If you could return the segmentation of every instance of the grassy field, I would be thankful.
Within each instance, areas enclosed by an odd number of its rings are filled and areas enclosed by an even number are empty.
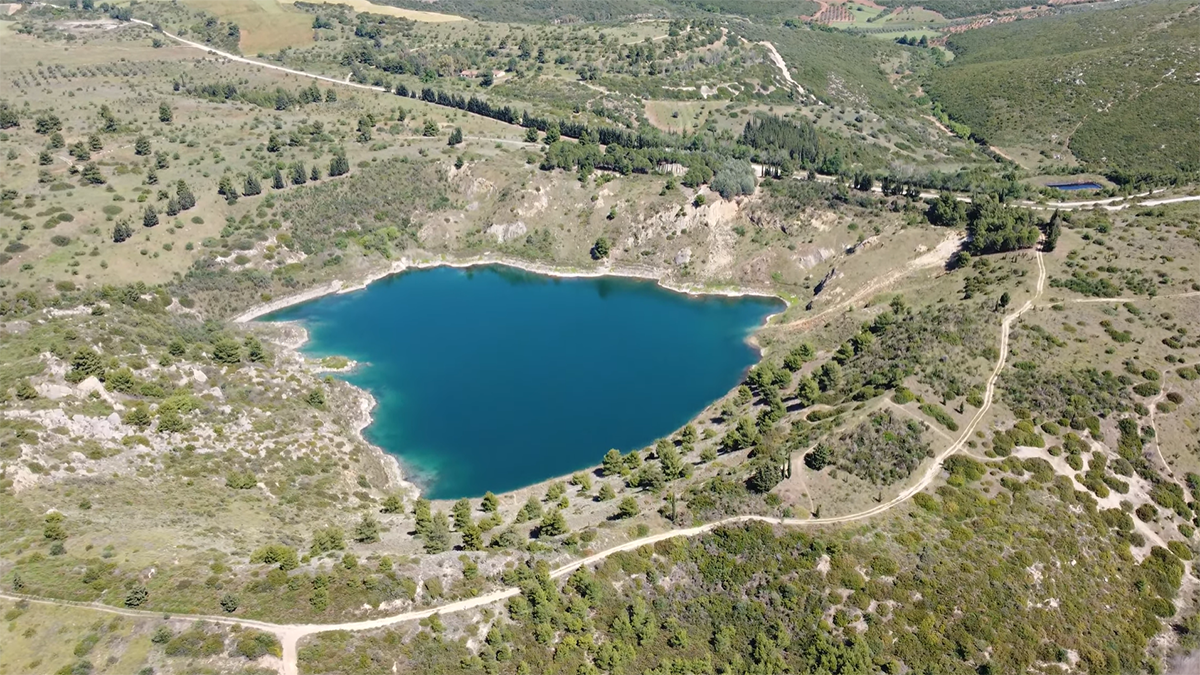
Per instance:
[[[313,40],[312,17],[283,5],[276,0],[184,0],[187,6],[208,12],[226,21],[236,23],[241,30],[240,47],[243,53],[251,54],[271,52],[288,47],[294,47],[311,44]]]

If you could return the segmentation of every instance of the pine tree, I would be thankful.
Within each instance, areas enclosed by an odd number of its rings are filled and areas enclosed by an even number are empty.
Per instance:
[[[139,156],[148,156],[151,152],[151,144],[149,139],[144,136],[139,136],[135,143],[135,154]]]
[[[81,178],[85,184],[104,184],[106,181],[98,166],[93,162],[88,162],[81,171]]]
[[[291,166],[291,183],[294,185],[301,185],[307,183],[307,174],[303,162],[298,161]]]
[[[349,166],[347,158],[343,152],[337,152],[331,160],[328,175],[331,177],[345,175],[349,170]]]
[[[493,513],[497,511],[499,506],[499,501],[495,494],[489,491],[484,496],[481,505],[481,509],[485,512]]]
[[[194,207],[196,202],[194,194],[182,179],[178,181],[176,189],[179,209],[181,211],[185,211]]]
[[[227,198],[237,195],[232,184],[232,180],[229,174],[227,173],[222,175],[219,181],[218,194]]]
[[[171,123],[173,120],[173,112],[169,105],[165,102],[161,102],[159,109],[159,118],[161,123]]]
[[[143,227],[153,227],[159,224],[159,220],[157,212],[153,205],[148,205],[145,209],[143,217]]]
[[[279,152],[282,146],[277,134],[271,133],[266,148],[268,152],[273,153]]]
[[[115,224],[112,235],[114,243],[120,243],[129,239],[132,235],[132,229],[128,218],[123,218]]]
[[[146,179],[146,184],[151,185],[156,185],[158,182],[158,177],[156,168],[152,166],[147,170]]]
[[[180,211],[179,200],[175,197],[171,197],[168,201],[166,209],[166,214],[169,216],[176,216]]]
[[[273,171],[272,182],[272,187],[275,189],[284,189],[285,185],[283,177],[281,172],[278,167]]]
[[[315,181],[319,181],[321,177],[320,170],[315,164],[311,169],[310,174],[310,180]]]
[[[253,196],[261,194],[262,190],[261,184],[257,176],[253,172],[246,175],[243,193],[244,196]]]
[[[460,127],[456,127],[449,137],[448,142],[448,146],[455,146],[463,142],[463,135],[462,131]]]

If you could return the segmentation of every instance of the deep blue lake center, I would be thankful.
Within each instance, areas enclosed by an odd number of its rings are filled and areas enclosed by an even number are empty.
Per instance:
[[[266,320],[300,322],[310,333],[303,351],[313,357],[342,355],[365,364],[344,379],[370,392],[378,401],[373,422],[364,432],[368,440],[398,457],[406,472],[431,499],[481,496],[485,491],[505,492],[597,464],[608,449],[639,449],[676,430],[735,385],[759,356],[746,339],[769,315],[784,308],[779,300],[755,297],[688,296],[665,290],[651,282],[608,277],[563,279],[538,275],[506,267],[491,266],[462,269],[444,267],[408,272],[375,282],[362,291],[320,298],[273,313]]]

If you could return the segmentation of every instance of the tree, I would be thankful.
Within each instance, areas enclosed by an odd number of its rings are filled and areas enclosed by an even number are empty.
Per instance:
[[[730,159],[725,162],[710,181],[710,187],[724,198],[728,200],[735,196],[753,194],[757,183],[754,169],[748,160]]]
[[[393,514],[403,512],[403,502],[399,495],[393,493],[387,496],[382,503],[380,511],[386,514]]]
[[[682,459],[674,445],[668,441],[659,441],[658,447],[656,452],[662,466],[662,471],[665,477],[669,481],[685,477],[689,472],[689,467],[686,462]]]
[[[814,471],[820,471],[832,463],[832,453],[830,449],[826,444],[822,443],[817,445],[814,449],[805,454],[804,458],[804,462],[807,467]]]
[[[275,133],[271,133],[266,146],[266,150],[270,153],[276,153],[280,151],[282,147],[279,137]]]
[[[243,196],[255,196],[261,194],[262,190],[261,184],[259,178],[252,172],[246,175],[243,192]]]
[[[83,183],[93,185],[104,184],[106,181],[98,166],[93,162],[88,162],[81,171],[80,175]]]
[[[128,218],[123,218],[114,225],[112,236],[114,243],[120,243],[129,239],[132,235],[133,231]]]
[[[561,131],[557,122],[551,122],[547,127],[543,141],[548,145],[549,145],[559,141],[561,137]]]
[[[291,173],[290,180],[293,185],[301,185],[307,183],[307,173],[303,162],[298,161],[291,165]]]
[[[463,142],[463,135],[462,131],[460,127],[455,127],[455,128],[449,137],[448,142],[448,146],[455,146]]]
[[[127,593],[124,602],[127,607],[135,608],[143,605],[148,599],[149,593],[145,586],[138,584],[132,587]]]
[[[300,557],[291,546],[280,544],[271,544],[255,550],[250,555],[250,562],[259,563],[266,565],[277,565],[281,572],[289,572],[300,566]]]
[[[416,535],[423,538],[431,528],[432,518],[431,504],[428,499],[421,497],[414,503],[413,512],[415,523]]]
[[[616,518],[621,519],[626,519],[634,517],[640,513],[640,508],[636,500],[632,497],[625,497],[618,505],[616,514]]]
[[[598,501],[608,501],[615,498],[615,492],[609,483],[604,483],[601,487],[597,495]]]
[[[309,178],[313,181],[319,181],[321,177],[320,169],[315,165],[311,167]]]
[[[965,228],[968,223],[966,205],[957,199],[953,193],[943,191],[931,204],[926,213],[928,219],[932,225],[959,229]]]
[[[93,151],[98,151],[103,149],[103,144],[99,134],[93,133],[88,136],[88,148]]]
[[[0,102],[0,129],[6,129],[20,126],[19,116],[16,111],[6,102]]]
[[[272,187],[275,189],[283,189],[286,187],[281,171],[277,166],[274,171],[272,177]]]
[[[114,133],[119,130],[120,125],[107,104],[102,104],[99,111],[99,114],[103,122],[101,130],[107,133]]]
[[[610,242],[603,236],[596,240],[591,250],[591,257],[595,260],[600,260],[606,258],[610,252]]]
[[[492,513],[497,512],[499,505],[498,499],[495,494],[489,491],[483,497],[481,505],[481,511]]]
[[[465,498],[461,498],[455,502],[451,509],[451,513],[453,517],[455,529],[460,531],[466,524],[471,522],[471,516],[472,508],[469,501]]]
[[[376,519],[369,514],[364,514],[362,518],[355,528],[353,537],[356,542],[363,543],[372,543],[380,541],[380,524]]]
[[[344,152],[335,152],[335,154],[330,162],[328,174],[331,177],[341,176],[349,172],[349,164]]]
[[[139,136],[135,142],[135,154],[139,156],[147,156],[151,154],[151,142],[146,136]]]
[[[450,549],[450,528],[449,521],[444,512],[438,511],[432,515],[429,528],[423,537],[424,541],[424,548],[426,553],[433,554],[441,553]]]
[[[37,134],[44,135],[49,135],[55,132],[61,131],[62,127],[61,119],[56,114],[48,113],[50,114],[40,115],[35,120],[35,130]]]
[[[179,200],[175,197],[171,197],[168,201],[166,209],[166,214],[169,216],[176,216],[180,211]]]
[[[152,166],[147,169],[146,178],[145,180],[147,185],[157,185],[159,181],[157,172],[156,167]]]
[[[464,550],[475,551],[482,550],[484,545],[480,527],[470,520],[460,530],[462,538],[462,547]]]
[[[336,91],[332,88],[326,89],[325,102],[335,102],[339,99],[337,99]]]
[[[836,362],[830,361],[822,365],[818,370],[816,374],[816,382],[819,388],[823,392],[827,392],[835,390],[840,386],[842,374],[841,368]]]
[[[526,143],[536,143],[538,139],[538,129],[535,127],[530,127],[526,129],[525,138]]]
[[[149,428],[153,422],[150,414],[144,405],[138,404],[128,410],[122,419],[124,423],[143,430]]]
[[[1002,309],[1006,308],[1009,304],[1011,300],[1011,297],[1008,291],[1004,291],[1001,295],[998,302],[998,307]]]
[[[799,379],[795,394],[795,400],[803,407],[807,407],[812,405],[816,402],[820,392],[819,384],[811,377],[804,376]]]
[[[226,592],[220,599],[220,604],[224,612],[229,613],[235,612],[239,605],[238,597]]]
[[[565,518],[560,510],[554,509],[545,515],[541,521],[538,528],[538,537],[553,537],[565,534],[569,531]]]
[[[626,467],[620,452],[615,449],[610,449],[604,456],[602,464],[602,471],[605,476],[611,476],[625,473]]]
[[[171,107],[165,102],[161,102],[159,108],[159,120],[163,123],[171,123],[173,120],[173,113]]]
[[[228,365],[235,365],[241,363],[241,347],[237,342],[227,338],[222,338],[213,343],[212,359],[217,363]]]
[[[159,222],[159,220],[157,212],[153,205],[148,205],[145,209],[143,217],[143,227],[155,227]]]
[[[312,544],[310,548],[310,555],[315,556],[328,552],[345,549],[344,535],[341,529],[335,526],[331,526],[314,532],[313,537]]]
[[[180,210],[185,211],[194,207],[196,202],[195,196],[185,182],[182,179],[177,182],[176,192]]]
[[[426,137],[432,137],[437,135],[438,131],[438,125],[434,121],[427,119],[424,123],[422,131],[422,135]]]
[[[228,199],[235,197],[237,193],[233,186],[232,179],[229,173],[225,173],[220,177],[218,188],[218,194],[227,198]]]
[[[28,379],[22,379],[17,384],[15,394],[18,400],[33,400],[38,398],[38,393],[35,387],[30,383]]]
[[[65,517],[63,514],[57,511],[52,511],[44,517],[44,528],[43,532],[45,540],[54,541],[65,541],[68,536],[64,525]]]
[[[1055,250],[1062,228],[1061,222],[1062,220],[1060,212],[1056,209],[1046,227],[1042,250],[1045,252],[1051,252]]]

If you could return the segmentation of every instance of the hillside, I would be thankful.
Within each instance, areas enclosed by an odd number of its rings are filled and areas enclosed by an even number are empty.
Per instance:
[[[947,23],[922,10],[888,23],[880,6],[856,4],[842,27],[804,19],[816,6],[781,2],[395,0],[395,6],[252,0],[154,1],[115,6],[66,1],[17,7],[0,19],[0,599],[7,625],[0,647],[0,675],[291,675],[835,673],[1159,674],[1200,647],[1200,442],[1200,188],[1196,184],[1194,3],[1042,8],[1031,19],[954,34],[952,60],[936,43]],[[570,310],[622,331],[593,330],[594,345],[561,328],[593,326],[546,302],[547,290],[571,287]],[[472,477],[470,490],[436,492],[440,477]],[[453,458],[439,442],[466,428],[473,432]],[[925,40],[896,41],[892,28],[921,24]],[[368,309],[354,301],[412,282]],[[727,365],[703,383],[689,378],[717,362]],[[654,417],[646,400],[683,403]],[[505,293],[471,295],[484,277]],[[703,330],[715,337],[703,351],[688,342]],[[358,342],[326,341],[332,326]],[[1093,182],[1067,194],[1049,184]]]
[[[1044,165],[1079,163],[1091,171],[1121,174],[1193,172],[1200,168],[1200,147],[1188,140],[1200,136],[1200,122],[1194,112],[1200,107],[1200,93],[1190,80],[1200,65],[1193,38],[1200,30],[1200,13],[1193,2],[1156,2],[1083,10],[1034,21],[1022,21],[951,35],[947,44],[956,56],[948,66],[931,72],[927,85],[928,94],[954,118],[970,127],[971,132],[988,143],[1007,149],[1025,148],[1042,157],[1033,159]]]

